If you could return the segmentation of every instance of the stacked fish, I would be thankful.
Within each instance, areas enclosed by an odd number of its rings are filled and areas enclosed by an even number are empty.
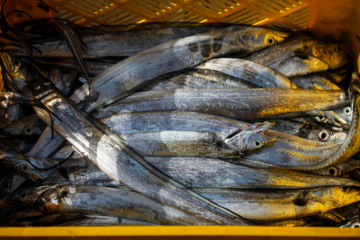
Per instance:
[[[359,161],[352,158],[360,149],[360,81],[356,73],[351,74],[351,60],[338,45],[321,41],[309,33],[240,25],[151,24],[136,26],[77,28],[67,21],[58,20],[48,21],[31,21],[31,29],[26,31],[3,26],[2,50],[0,54],[3,85],[0,93],[3,110],[0,119],[1,224],[25,226],[49,225],[230,225],[323,226],[359,226],[359,208],[360,194]]]

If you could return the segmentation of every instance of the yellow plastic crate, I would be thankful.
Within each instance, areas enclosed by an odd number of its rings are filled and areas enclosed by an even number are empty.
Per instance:
[[[187,22],[218,23],[218,22],[286,27],[296,30],[309,30],[324,40],[337,42],[352,56],[356,70],[360,68],[360,0],[204,0],[137,0],[133,1],[127,0],[44,0],[59,13],[48,12],[37,7],[38,1],[32,0],[10,0],[5,9],[8,13],[13,10],[24,10],[34,18],[53,17],[68,19],[82,26],[91,26],[108,24],[113,25],[121,25],[150,22]],[[237,238],[246,239],[286,239],[290,238],[305,239],[350,239],[360,238],[360,229],[354,229],[315,227],[296,228],[276,227],[259,227],[255,226],[247,227],[211,226],[151,227],[124,227],[0,227],[0,239],[120,239],[130,238],[135,239],[173,239],[177,238],[196,239],[233,239]],[[8,20],[15,24],[23,20],[28,20],[26,16],[15,14]]]

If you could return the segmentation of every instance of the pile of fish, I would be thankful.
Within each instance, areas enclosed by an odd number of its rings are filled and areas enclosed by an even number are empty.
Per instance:
[[[320,40],[311,33],[252,26],[215,24],[150,24],[135,26],[103,26],[83,29],[63,20],[35,20],[12,29],[3,18],[0,38],[2,46],[0,54],[2,78],[0,97],[2,108],[0,118],[0,161],[1,225],[23,226],[138,225],[258,225],[281,226],[328,226],[359,227],[360,185],[360,161],[355,158],[360,148],[360,81],[356,72],[352,72],[352,61],[338,45]]]

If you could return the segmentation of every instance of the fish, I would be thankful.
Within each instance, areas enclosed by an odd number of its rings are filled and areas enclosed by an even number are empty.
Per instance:
[[[120,101],[114,103],[109,106],[99,110],[92,115],[96,118],[103,118],[108,117],[114,114],[123,113],[147,111],[186,111],[201,112],[235,119],[243,121],[257,121],[268,120],[276,118],[287,118],[313,115],[318,116],[318,111],[327,110],[347,105],[348,101],[344,91],[334,91],[295,89],[265,88],[257,88],[255,89],[186,89],[168,90],[144,92],[137,92]]]
[[[113,179],[142,194],[162,203],[178,208],[187,213],[196,212],[198,217],[205,219],[210,222],[220,224],[239,225],[250,224],[241,219],[241,217],[233,214],[224,209],[220,209],[215,205],[178,183],[173,181],[149,164],[137,153],[126,146],[117,135],[107,130],[105,126],[93,119],[89,116],[85,116],[53,87],[49,84],[39,80],[34,86],[34,96],[36,97],[55,114],[63,121],[56,118],[52,123],[55,131],[59,133],[63,137]],[[44,114],[44,110],[35,108],[38,115],[49,125],[52,125],[48,115]],[[192,205],[191,212],[186,206]],[[173,197],[168,198],[169,194]]]
[[[218,72],[216,73],[213,72],[208,74],[202,74],[198,71],[189,71],[189,72],[172,77],[168,79],[160,80],[141,89],[140,91],[144,91],[165,90],[163,89],[169,90],[185,88],[256,88],[257,86],[241,79],[222,74]]]
[[[347,137],[344,140],[338,150],[325,161],[318,164],[314,170],[327,167],[327,166],[342,162],[350,158],[354,155],[359,152],[360,148],[360,130],[359,132],[360,126],[359,116],[360,106],[360,82],[358,74],[355,72],[353,72],[349,90],[350,99],[352,108],[352,119],[349,128]]]
[[[117,189],[104,187],[86,186],[59,185],[57,186],[44,186],[32,188],[22,189],[15,193],[9,202],[23,209],[35,208],[47,214],[60,213],[71,213],[93,215],[103,215],[124,217],[132,220],[149,222],[162,225],[209,225],[209,222],[200,220],[195,216],[191,216],[173,208],[159,203],[140,194],[126,189]]]
[[[267,88],[298,88],[296,84],[288,78],[280,73],[269,68],[263,65],[250,61],[244,59],[234,58],[215,58],[207,61],[195,67],[195,69],[200,69],[204,71],[208,70],[220,72],[225,74],[245,80],[260,87]]]
[[[222,29],[218,29],[203,33],[196,34],[188,37],[176,39],[157,45],[138,54],[134,55],[119,62],[100,74],[94,77],[89,87],[93,90],[86,96],[87,86],[85,85],[76,91],[76,98],[70,100],[81,99],[80,108],[88,112],[90,112],[123,98],[129,95],[133,92],[155,81],[155,80],[186,69],[191,68],[209,59],[236,53],[243,55],[247,55],[264,48],[268,47],[284,40],[290,33],[278,31],[267,28],[244,26],[240,25]],[[157,58],[157,62],[152,60]]]
[[[359,169],[360,169],[360,160],[351,158],[343,162],[330,166],[326,168],[320,169],[312,172],[315,174],[331,176],[341,176],[354,170]]]
[[[189,157],[145,157],[148,162],[170,177],[190,188],[202,187],[231,188],[247,189],[251,188],[264,189],[285,189],[308,188],[331,186],[360,186],[358,182],[343,178],[327,176],[320,176],[315,174],[276,169],[256,169],[211,158]],[[54,166],[55,159],[46,158],[41,161],[41,165],[34,161],[38,157],[25,156],[8,151],[4,152],[0,155],[1,161],[9,170],[25,176],[28,180],[45,185],[57,185],[59,184],[101,186],[119,188],[124,186],[112,179],[85,158],[70,159],[64,162],[59,166]],[[61,174],[58,168],[67,175]]]
[[[29,209],[29,207],[36,208],[45,213],[66,213],[89,214],[100,214],[113,216],[119,214],[126,218],[170,225],[171,220],[177,224],[181,221],[193,224],[190,217],[184,217],[162,205],[160,205],[158,209],[156,204],[152,203],[146,198],[130,190],[87,186],[60,186],[53,187],[45,186],[38,189],[34,188],[24,189],[16,193],[9,202],[16,205]],[[360,198],[359,189],[355,187],[333,187],[308,189],[267,191],[238,189],[236,190],[209,188],[195,188],[205,196],[220,204],[243,214],[249,219],[260,221],[270,221],[295,218],[300,217],[312,216],[359,201]],[[155,214],[156,210],[162,214]],[[194,223],[200,225],[198,221]],[[143,213],[146,208],[146,214]],[[41,198],[37,197],[41,194]],[[128,205],[132,205],[131,209]]]
[[[175,39],[187,37],[196,34],[212,30],[231,26],[231,24],[214,25],[182,26],[173,26],[167,25],[160,28],[160,26],[145,28],[145,24],[137,24],[137,29],[126,27],[119,28],[119,26],[94,26],[92,29],[80,27],[77,28],[81,39],[86,47],[86,52],[81,53],[85,59],[90,59],[102,58],[110,56],[124,57],[129,57],[161,43]],[[44,39],[37,38],[33,46],[40,51],[33,51],[33,56],[39,58],[72,58],[73,56],[65,41],[57,37],[48,36]],[[17,57],[23,57],[27,55],[23,52],[13,51],[12,54]],[[146,29],[141,29],[143,27]]]
[[[247,60],[253,61],[271,68],[283,74],[288,77],[292,77],[300,75],[305,75],[314,72],[324,71],[325,70],[339,68],[350,63],[350,58],[338,45],[334,44],[325,43],[308,34],[296,32],[286,41],[281,44],[275,45],[275,46],[253,54],[244,58]]]
[[[277,141],[277,138],[273,138],[264,134],[268,130],[275,124],[271,122],[265,122],[263,123],[256,123],[248,127],[234,133],[226,137],[224,141],[227,146],[237,151],[241,156],[246,156],[249,152],[253,152],[272,144]]]
[[[276,120],[274,125],[271,129],[275,131],[278,131],[293,135],[310,140],[315,141],[322,141],[326,142],[333,141],[340,141],[344,140],[347,134],[345,131],[336,131],[321,127],[315,126],[311,124],[306,122],[302,122],[295,120],[292,121],[288,120]]]
[[[265,146],[254,152],[249,153],[240,160],[244,164],[248,164],[260,167],[270,167],[283,168],[295,170],[300,170],[310,169],[322,162],[327,160],[327,158],[336,152],[343,142],[343,141],[328,142],[314,141],[304,139],[288,134],[270,130],[266,130],[263,135],[278,139],[271,145]]]
[[[315,215],[326,212],[330,210],[342,207],[358,201],[360,200],[359,188],[355,187],[330,187],[326,188],[320,188],[301,190],[272,191],[270,192],[254,190],[241,190],[207,189],[196,189],[205,196],[221,205],[237,212],[241,212],[247,218],[253,220],[269,221],[276,220],[296,218]]]
[[[330,74],[324,71],[322,72],[316,72],[305,75],[295,76],[296,77],[291,77],[290,80],[300,88],[304,89],[308,89],[329,90],[341,90],[343,89]]]

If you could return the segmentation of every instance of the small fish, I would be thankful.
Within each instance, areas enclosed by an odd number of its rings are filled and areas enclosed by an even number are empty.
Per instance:
[[[346,106],[349,102],[344,91],[335,91],[296,89],[266,88],[256,88],[254,89],[189,89],[167,90],[143,92],[137,92],[128,97],[94,113],[94,118],[104,118],[119,113],[149,111],[187,111],[200,112],[246,121],[257,121],[278,118],[285,118],[307,116],[319,116],[319,111]]]

